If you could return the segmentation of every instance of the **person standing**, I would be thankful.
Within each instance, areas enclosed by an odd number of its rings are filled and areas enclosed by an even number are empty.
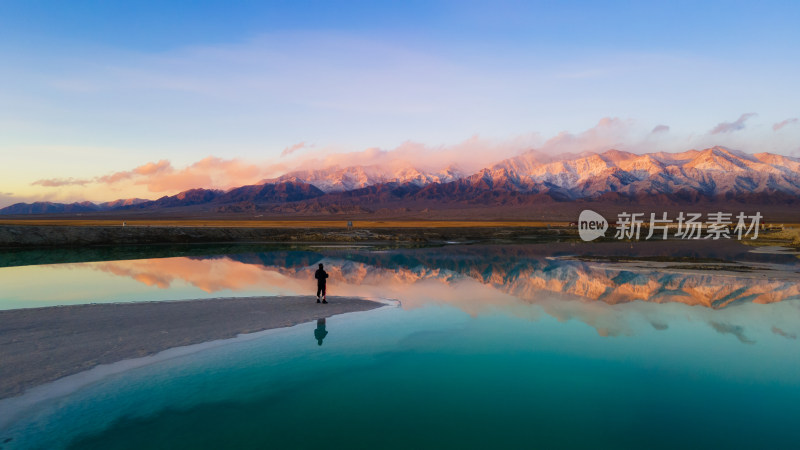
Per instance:
[[[322,299],[321,303],[328,303],[326,300],[326,281],[329,275],[323,269],[323,264],[320,262],[319,267],[315,273],[315,277],[317,280],[317,303],[320,303],[320,294],[322,295]]]

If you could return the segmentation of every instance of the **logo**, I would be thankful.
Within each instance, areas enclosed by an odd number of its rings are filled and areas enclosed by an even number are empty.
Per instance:
[[[609,225],[605,218],[596,212],[589,210],[583,210],[580,214],[578,224],[579,234],[582,240],[587,241],[591,241],[599,237],[604,236]]]
[[[705,222],[702,213],[680,212],[675,219],[668,218],[668,212],[662,212],[660,217],[651,212],[648,220],[645,213],[634,213],[622,212],[617,215],[615,239],[623,240],[658,239],[666,240],[671,236],[675,239],[710,239],[714,240],[735,238],[741,240],[749,235],[751,240],[758,239],[759,230],[782,230],[784,226],[769,226],[760,220],[764,218],[758,211],[751,215],[741,212],[737,215],[720,211],[707,213]],[[579,234],[582,240],[591,241],[605,235],[609,225],[604,217],[592,210],[585,210],[580,213],[578,224]]]

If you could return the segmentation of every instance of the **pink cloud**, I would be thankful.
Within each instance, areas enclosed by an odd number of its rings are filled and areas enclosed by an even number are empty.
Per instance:
[[[533,133],[506,140],[500,140],[475,136],[453,145],[428,145],[412,141],[406,141],[394,148],[386,149],[372,147],[359,151],[337,152],[333,149],[322,148],[285,162],[282,166],[272,166],[268,169],[276,176],[283,175],[277,170],[310,170],[334,167],[363,166],[380,166],[395,169],[410,167],[420,170],[435,172],[453,166],[465,172],[477,171],[502,159],[514,156],[521,152],[532,148],[541,140],[538,135]]]
[[[256,182],[262,177],[263,169],[256,165],[236,159],[227,160],[216,157],[209,156],[182,169],[178,170],[167,160],[146,163],[128,171],[122,171],[103,176],[97,177],[94,181],[101,184],[114,185],[125,181],[129,181],[136,185],[145,185],[150,192],[180,191],[200,187],[222,189]]]
[[[567,153],[602,152],[611,149],[627,149],[633,133],[634,123],[630,120],[625,120],[614,117],[604,117],[595,126],[577,134],[564,131],[546,141],[538,150],[551,155],[559,155]]]
[[[798,123],[798,118],[789,118],[773,125],[773,131],[777,131],[783,128],[788,125]]]
[[[69,177],[71,178],[62,178],[42,179],[35,181],[30,184],[46,187],[58,187],[74,185],[84,186],[92,182],[92,180],[84,179],[76,179]]]
[[[722,122],[715,126],[710,132],[710,134],[730,133],[741,130],[745,128],[745,122],[749,119],[757,115],[756,113],[745,113],[740,116],[736,121],[730,122]]]
[[[95,180],[100,183],[113,184],[125,180],[130,179],[136,175],[142,175],[146,176],[161,173],[170,172],[174,170],[168,160],[161,160],[156,163],[150,162],[137,167],[129,171],[122,171],[113,173],[109,175],[99,177]]]
[[[177,191],[200,187],[221,189],[255,183],[261,179],[262,169],[256,165],[244,162],[236,159],[226,160],[216,157],[207,157],[181,170],[175,170],[170,164],[149,168],[140,172],[140,176],[134,183],[147,186],[148,190],[155,192]]]
[[[300,142],[298,143],[293,145],[289,147],[284,148],[282,152],[281,153],[281,157],[284,157],[293,153],[306,147],[306,146],[305,142]]]
[[[134,169],[133,172],[140,175],[151,175],[163,172],[167,172],[173,170],[171,165],[169,161],[165,160],[161,160],[156,163],[150,162]]]

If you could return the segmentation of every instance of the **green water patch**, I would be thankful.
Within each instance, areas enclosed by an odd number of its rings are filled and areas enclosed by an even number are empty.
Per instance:
[[[753,330],[757,320],[741,325],[752,343],[744,344],[723,330],[692,321],[672,322],[668,329],[637,325],[634,335],[610,338],[577,321],[560,322],[549,317],[533,321],[502,313],[472,317],[454,308],[428,307],[412,311],[395,309],[329,319],[326,341],[318,346],[312,323],[251,342],[222,347],[127,372],[61,399],[4,433],[20,447],[100,449],[133,448],[409,448],[485,448],[489,446],[559,448],[664,448],[687,447],[718,448],[791,447],[800,435],[793,423],[800,412],[800,383],[797,362],[785,360],[796,351],[796,342]]]

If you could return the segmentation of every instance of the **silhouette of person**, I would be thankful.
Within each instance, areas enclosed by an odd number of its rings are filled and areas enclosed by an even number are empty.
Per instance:
[[[328,333],[326,330],[326,318],[322,318],[317,320],[317,327],[314,331],[314,335],[317,340],[319,346],[321,346],[325,337]]]
[[[328,303],[326,300],[326,280],[329,275],[323,269],[323,265],[321,262],[318,269],[315,273],[315,277],[317,280],[317,303],[320,303],[320,293],[322,296],[322,303]]]

